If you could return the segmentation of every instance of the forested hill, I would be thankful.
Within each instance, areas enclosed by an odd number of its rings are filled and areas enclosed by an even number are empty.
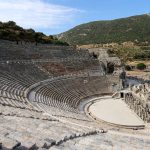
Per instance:
[[[0,22],[0,39],[8,40],[13,41],[19,42],[20,41],[31,42],[47,44],[64,45],[69,45],[65,42],[63,42],[59,40],[55,37],[51,35],[50,36],[46,36],[46,35],[40,32],[36,32],[32,29],[24,29],[21,27],[17,25],[16,24],[15,22],[11,21],[7,22]]]
[[[71,44],[80,45],[93,44],[106,43],[110,43],[114,42],[116,43],[120,43],[128,41],[136,42],[140,43],[141,42],[146,42],[146,41],[150,43],[150,14],[146,14],[144,15],[134,16],[126,18],[124,18],[108,21],[97,21],[79,25],[72,29],[66,32],[62,33],[57,36],[59,38],[58,39],[62,40]]]

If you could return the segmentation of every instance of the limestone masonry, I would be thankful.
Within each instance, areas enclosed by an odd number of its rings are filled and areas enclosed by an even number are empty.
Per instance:
[[[0,40],[0,149],[5,150],[44,150],[48,149],[53,150],[136,150],[149,150],[150,148],[150,92],[150,84],[146,80],[144,83],[138,82],[133,82],[133,79],[129,79],[125,89],[122,89],[121,80],[119,77],[121,71],[120,60],[117,58],[112,58],[108,57],[107,52],[103,49],[103,55],[99,55],[99,58],[95,58],[90,54],[88,50],[82,49],[78,50],[70,46],[64,46],[44,45],[40,44],[36,45],[32,43],[19,43],[2,40]],[[108,101],[109,99],[123,103],[133,113],[132,116],[138,115],[144,123],[141,130],[138,126],[134,126],[129,129],[119,125],[115,125],[98,119],[88,112],[89,105],[93,106],[98,97],[100,102],[102,98]],[[108,63],[113,62],[114,66],[113,71],[108,67]],[[112,105],[105,109],[111,109]],[[131,85],[131,83],[137,83],[135,85]],[[122,110],[125,116],[127,114]],[[106,55],[107,59],[102,56]]]

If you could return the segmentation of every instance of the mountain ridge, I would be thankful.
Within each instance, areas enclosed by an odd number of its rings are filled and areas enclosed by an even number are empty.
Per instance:
[[[148,14],[134,16],[112,20],[107,20],[95,21],[87,23],[82,24],[75,27],[67,31],[57,35],[57,38],[61,40],[70,43],[68,44],[79,45],[93,44],[110,43],[114,42],[117,43],[130,41],[135,42],[144,42],[148,41],[149,44],[150,42],[150,27],[149,29],[150,23],[150,13],[146,13]]]

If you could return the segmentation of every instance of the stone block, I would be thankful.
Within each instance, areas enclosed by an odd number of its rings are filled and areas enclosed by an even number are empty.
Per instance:
[[[31,150],[38,150],[40,148],[35,144],[33,145],[28,149]]]

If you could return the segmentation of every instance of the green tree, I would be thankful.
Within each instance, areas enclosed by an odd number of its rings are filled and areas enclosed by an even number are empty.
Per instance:
[[[146,65],[144,63],[140,63],[138,64],[137,65],[137,69],[142,70],[146,69]]]

